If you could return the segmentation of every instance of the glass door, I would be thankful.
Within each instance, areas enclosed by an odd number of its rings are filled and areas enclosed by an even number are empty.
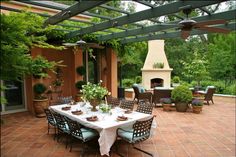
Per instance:
[[[6,98],[7,102],[6,104],[1,104],[1,108],[3,113],[12,112],[10,113],[15,112],[25,110],[24,87],[24,82],[16,81],[1,81],[1,85],[2,83],[6,88],[6,90],[0,94],[2,95]]]

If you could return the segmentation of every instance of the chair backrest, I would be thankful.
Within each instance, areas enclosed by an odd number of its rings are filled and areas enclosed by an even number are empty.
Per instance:
[[[107,103],[113,107],[121,105],[120,104],[120,100],[117,98],[111,96],[107,96]]]
[[[54,116],[51,111],[47,108],[45,108],[44,111],[46,115],[46,117],[48,121],[48,123],[49,123],[54,126],[56,125],[56,122]]]
[[[208,87],[207,92],[205,95],[205,100],[212,100],[212,97],[215,92],[216,88],[209,88]]]
[[[143,141],[149,138],[150,134],[151,127],[154,116],[151,116],[153,117],[147,120],[141,121],[136,121],[133,126],[133,136],[132,140],[135,141],[139,142],[142,141]]]
[[[63,116],[60,114],[56,112],[53,113],[57,126],[57,128],[62,130],[66,129],[66,122]]]
[[[134,106],[134,101],[126,100],[122,100],[120,104],[120,108],[133,110]]]
[[[133,89],[135,94],[135,98],[138,98],[139,92],[140,94],[138,87],[136,86],[132,86]]]
[[[143,101],[139,102],[139,103],[136,111],[139,112],[148,114],[152,114],[153,109],[153,105],[150,103],[146,101],[147,102],[144,101]]]
[[[64,117],[64,118],[68,125],[69,126],[70,134],[73,136],[81,138],[83,141],[83,135],[81,129],[81,125],[77,122],[67,117]]]
[[[160,103],[160,99],[163,98],[167,98],[171,97],[171,91],[173,90],[169,89],[154,89],[153,102],[156,103]]]

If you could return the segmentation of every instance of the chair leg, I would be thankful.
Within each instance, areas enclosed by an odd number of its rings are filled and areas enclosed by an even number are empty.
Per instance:
[[[54,126],[54,140],[55,140],[57,135],[56,126]]]
[[[66,134],[66,148],[67,150],[68,142],[68,136],[70,135]]]
[[[48,122],[48,124],[48,135],[49,133],[50,126]]]
[[[214,105],[213,99],[211,99],[211,100]]]
[[[141,149],[134,146],[134,144],[132,144],[133,148],[144,153],[153,157],[154,156],[150,153]]]

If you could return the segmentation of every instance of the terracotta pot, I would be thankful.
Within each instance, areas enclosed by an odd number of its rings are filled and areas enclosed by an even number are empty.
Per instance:
[[[186,112],[188,107],[188,103],[180,102],[176,102],[175,104],[176,108],[176,111],[181,112]]]
[[[47,115],[44,113],[44,109],[48,108],[49,104],[49,102],[47,98],[45,99],[36,99],[32,100],[34,101],[34,110],[37,118],[38,117],[39,118],[44,117]]]
[[[163,111],[171,111],[171,106],[173,105],[169,104],[162,104],[163,108]]]
[[[195,106],[193,105],[192,107],[193,113],[199,114],[202,110],[202,106]]]
[[[92,107],[91,111],[97,111],[96,106],[100,105],[99,104],[99,101],[96,99],[92,99],[90,100],[90,104],[91,104],[93,108]]]

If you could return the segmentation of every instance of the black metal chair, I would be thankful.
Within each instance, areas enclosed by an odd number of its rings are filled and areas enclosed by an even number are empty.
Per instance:
[[[137,110],[135,111],[147,114],[152,114],[153,109],[153,105],[152,104],[148,102],[143,101],[139,103],[137,107]]]
[[[57,132],[57,126],[56,121],[52,112],[47,108],[48,109],[44,109],[44,113],[45,112],[48,124],[48,133],[49,135],[49,130],[52,129],[54,129],[54,140],[56,138]],[[51,128],[52,125],[53,128]]]
[[[59,141],[60,136],[64,134],[66,135],[66,147],[67,149],[68,142],[68,138],[70,134],[69,126],[68,125],[66,121],[65,120],[64,116],[63,116],[60,114],[56,112],[53,113],[53,114],[56,121],[57,131],[58,129],[57,136],[57,141]]]
[[[131,144],[132,144],[133,148],[137,149],[137,150],[142,152],[151,156],[153,156],[152,154],[148,152],[134,146],[134,144],[147,140],[150,136],[150,132],[152,123],[154,116],[153,117],[147,120],[141,121],[136,121],[132,128],[133,129],[127,130],[120,128],[117,129],[117,141],[120,137],[120,139],[125,141]],[[116,144],[116,151],[118,155],[123,156],[123,155],[118,152],[118,144]]]
[[[119,107],[124,109],[128,109],[133,110],[134,106],[135,101],[134,103],[134,101],[126,100],[122,100]]]
[[[77,122],[67,117],[65,117],[65,119],[69,127],[70,131],[71,138],[70,143],[70,153],[72,150],[72,143],[73,138],[74,138],[78,139],[82,141],[82,151],[81,155],[82,157],[85,151],[85,147],[84,143],[93,139],[97,138],[99,134],[98,133],[98,132],[92,129],[86,128],[81,125]]]
[[[117,98],[111,96],[107,96],[107,103],[112,106],[112,108],[120,105],[120,100]]]

